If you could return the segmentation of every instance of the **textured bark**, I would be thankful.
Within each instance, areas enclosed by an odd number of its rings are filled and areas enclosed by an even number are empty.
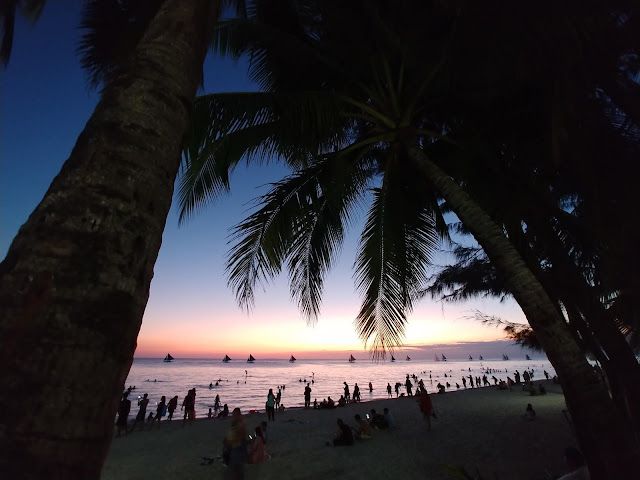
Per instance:
[[[179,166],[182,141],[188,126],[189,110],[197,89],[207,44],[207,25],[213,13],[209,0],[166,0],[127,63],[105,91],[68,159],[41,202],[18,233],[0,267],[0,374],[0,470],[5,478],[19,479],[38,478],[98,478],[112,435],[115,412],[132,360],[168,212]]]
[[[594,480],[617,478],[627,478],[636,469],[640,451],[630,431],[615,410],[612,400],[573,338],[569,327],[557,306],[551,299],[500,228],[481,207],[438,166],[430,160],[419,147],[411,147],[409,151],[410,156],[437,192],[441,195],[481,246],[494,266],[501,272],[554,367],[561,378],[568,408],[572,416],[578,441],[586,457]]]

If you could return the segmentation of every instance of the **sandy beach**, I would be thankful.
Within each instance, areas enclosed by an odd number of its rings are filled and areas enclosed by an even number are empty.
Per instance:
[[[566,407],[559,385],[544,381],[548,394],[543,396],[531,396],[516,385],[511,392],[493,388],[470,389],[431,396],[437,415],[429,432],[414,398],[406,397],[355,404],[330,410],[290,409],[276,413],[276,421],[269,422],[267,451],[272,458],[264,463],[246,466],[246,479],[383,479],[390,478],[413,479],[447,479],[460,478],[447,471],[447,465],[461,466],[474,475],[479,471],[485,479],[548,480],[566,472],[563,457],[563,448],[576,444],[571,428],[563,412]],[[203,457],[217,457],[221,455],[222,441],[230,425],[230,418],[220,419],[199,418],[190,426],[182,427],[181,421],[165,422],[150,431],[137,432],[113,440],[102,473],[103,480],[200,479],[224,478],[226,468],[218,458],[211,464],[203,464]],[[397,423],[395,430],[376,430],[371,440],[359,441],[352,447],[329,447],[324,444],[333,438],[338,417],[355,426],[354,414],[363,415],[374,407],[380,414],[385,407],[389,408]],[[265,413],[244,415],[249,432],[267,417]],[[532,403],[537,415],[534,421],[526,421],[523,416],[527,403]]]

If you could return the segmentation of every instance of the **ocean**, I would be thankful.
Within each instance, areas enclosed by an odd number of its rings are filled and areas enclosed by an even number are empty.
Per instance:
[[[447,391],[456,391],[456,381],[463,390],[462,376],[483,376],[487,369],[493,370],[486,375],[493,386],[492,375],[506,381],[507,375],[513,379],[514,372],[534,371],[534,380],[543,379],[545,369],[551,377],[556,373],[547,358],[534,358],[530,360],[452,360],[442,361],[414,360],[401,360],[376,363],[366,359],[350,363],[346,360],[301,360],[291,363],[287,360],[258,359],[252,364],[240,359],[224,363],[219,359],[176,359],[169,363],[157,358],[135,358],[124,387],[135,386],[130,395],[132,403],[130,418],[138,413],[137,398],[147,392],[150,400],[147,412],[153,412],[162,395],[168,400],[178,394],[180,406],[189,389],[196,388],[196,417],[203,418],[214,404],[216,395],[220,396],[221,404],[228,404],[230,410],[239,407],[245,414],[251,409],[264,410],[269,387],[276,395],[278,386],[283,386],[281,403],[286,407],[304,407],[304,382],[309,382],[312,390],[311,399],[321,401],[329,396],[336,402],[343,393],[345,380],[352,394],[356,382],[360,389],[362,402],[387,397],[386,387],[388,382],[393,388],[396,382],[402,382],[401,393],[405,392],[404,384],[407,374],[416,376],[424,381],[425,386],[430,393],[436,392],[438,382],[444,385],[449,382],[451,386]],[[179,409],[173,418],[182,419]],[[372,382],[373,390],[369,391],[368,382]],[[415,393],[417,381],[412,379]]]

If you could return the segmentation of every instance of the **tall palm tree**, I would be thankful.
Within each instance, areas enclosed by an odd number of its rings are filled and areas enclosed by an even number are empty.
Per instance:
[[[456,54],[468,47],[476,9],[451,9],[444,6],[402,4],[391,10],[370,3],[339,5],[329,2],[289,10],[283,4],[276,17],[266,14],[259,1],[254,13],[263,23],[244,22],[219,33],[220,51],[249,52],[253,61],[253,74],[267,92],[262,94],[212,95],[201,99],[193,122],[200,126],[189,144],[181,201],[186,215],[225,185],[219,174],[248,155],[276,153],[293,165],[308,165],[278,185],[263,199],[262,208],[236,228],[238,241],[229,258],[230,283],[242,303],[251,303],[254,283],[279,272],[288,260],[294,295],[299,296],[302,310],[312,317],[317,313],[322,278],[338,245],[356,191],[366,186],[376,171],[380,176],[356,263],[357,282],[365,297],[356,323],[363,341],[373,340],[374,355],[397,344],[437,236],[440,216],[436,200],[441,197],[483,248],[517,300],[564,384],[567,403],[573,416],[582,448],[586,451],[595,478],[629,472],[637,444],[581,350],[559,309],[501,227],[451,173],[477,158],[460,143],[458,163],[438,153],[444,145],[457,142],[456,129],[469,110],[487,110],[499,99],[507,104],[531,87],[494,78],[475,80],[474,72],[486,72],[483,58],[471,63],[471,73],[460,80]],[[357,172],[342,199],[335,189],[344,187],[345,170]],[[397,199],[402,188],[414,198]],[[265,23],[278,30],[265,36]],[[331,222],[321,223],[326,211],[331,212]],[[326,173],[339,171],[336,182]],[[283,53],[282,44],[292,49]],[[540,25],[533,22],[533,34]],[[492,93],[487,86],[498,86]]]
[[[188,128],[191,104],[199,84],[210,30],[219,11],[219,2],[164,0],[133,51],[104,88],[101,99],[80,136],[68,160],[33,213],[19,231],[0,267],[0,336],[4,345],[1,351],[0,404],[20,406],[2,409],[0,416],[0,471],[9,478],[98,478],[112,436],[113,418],[133,356],[165,223],[169,211],[184,138]]]

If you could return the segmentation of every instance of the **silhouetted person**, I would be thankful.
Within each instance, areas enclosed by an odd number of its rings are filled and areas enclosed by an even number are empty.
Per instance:
[[[310,384],[307,384],[304,390],[304,396],[305,408],[309,408],[310,406],[311,398],[311,394],[312,390],[309,385]]]
[[[155,416],[156,422],[160,422],[162,417],[166,414],[167,409],[166,404],[166,398],[164,395],[161,397],[161,401],[158,404],[156,408],[156,418]],[[157,424],[160,425],[159,423]]]
[[[174,411],[177,407],[178,400],[178,396],[176,394],[169,402],[167,408],[167,410],[169,414],[167,420],[172,420]]]
[[[354,444],[353,434],[351,428],[347,425],[345,425],[341,418],[337,419],[338,431],[333,441],[333,446],[350,446]]]
[[[138,399],[139,412],[136,417],[134,425],[132,429],[133,431],[138,424],[142,425],[141,426],[143,430],[144,424],[146,417],[146,411],[149,401],[147,392],[142,397]]]
[[[268,420],[275,420],[275,397],[273,393],[273,390],[270,388],[268,392],[266,404],[266,409],[268,417]]]
[[[117,432],[116,436],[119,437],[122,430],[127,434],[128,417],[130,412],[131,406],[131,402],[128,398],[129,390],[123,394],[118,410],[118,418],[116,424],[117,428]]]

